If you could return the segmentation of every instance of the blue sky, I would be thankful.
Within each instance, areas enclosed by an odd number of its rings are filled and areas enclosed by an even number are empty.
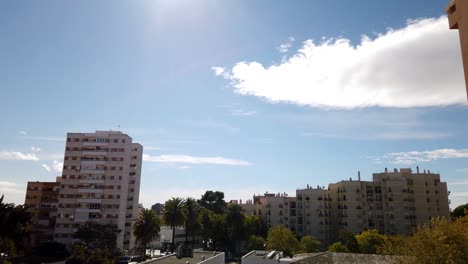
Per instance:
[[[359,169],[363,179],[371,179],[372,172],[381,172],[384,168],[417,167],[441,173],[451,192],[452,207],[468,201],[468,138],[468,111],[457,32],[448,30],[444,9],[448,1],[293,1],[214,1],[162,0],[157,1],[3,1],[0,5],[0,190],[10,202],[23,203],[27,181],[48,181],[60,174],[66,133],[100,130],[121,130],[145,147],[140,200],[146,207],[174,196],[200,196],[207,189],[224,190],[227,199],[250,199],[252,195],[267,192],[287,192],[292,196],[298,187],[322,185],[356,176]]]

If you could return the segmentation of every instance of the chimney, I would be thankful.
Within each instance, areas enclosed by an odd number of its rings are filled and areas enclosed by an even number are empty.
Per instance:
[[[388,169],[386,167],[385,169],[385,173],[388,173]]]
[[[361,174],[360,176],[360,171],[358,171],[358,181],[361,181],[361,176],[360,178]]]
[[[417,171],[417,174],[419,174],[419,166],[416,167]]]
[[[242,204],[242,199],[240,199],[240,204]]]
[[[429,169],[428,172],[429,175],[431,173]]]
[[[352,178],[350,176],[349,180],[352,181]]]
[[[394,169],[394,173],[397,173],[398,171],[395,167]]]

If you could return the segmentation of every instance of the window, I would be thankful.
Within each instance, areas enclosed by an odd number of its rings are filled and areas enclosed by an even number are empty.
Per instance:
[[[118,143],[118,139],[114,139],[114,143]]]
[[[125,143],[127,141],[124,139],[122,139],[122,143]]]

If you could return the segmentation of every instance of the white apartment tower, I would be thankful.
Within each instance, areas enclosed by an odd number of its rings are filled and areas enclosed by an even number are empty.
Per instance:
[[[59,203],[55,228],[55,240],[70,246],[74,242],[73,235],[79,225],[88,221],[95,221],[103,224],[112,223],[117,225],[122,232],[118,235],[117,244],[118,249],[132,249],[136,243],[131,230],[132,220],[137,219],[143,146],[137,143],[133,143],[131,137],[118,131],[97,131],[93,133],[68,133],[65,152],[61,186],[59,197]]]

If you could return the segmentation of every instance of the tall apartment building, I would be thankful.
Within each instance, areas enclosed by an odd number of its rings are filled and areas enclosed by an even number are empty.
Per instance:
[[[464,68],[464,73],[466,85],[467,93],[468,96],[468,34],[468,2],[465,0],[452,0],[446,9],[447,15],[448,13],[449,27],[451,29],[458,29],[459,31],[460,41],[461,45],[462,57]]]
[[[30,242],[29,246],[33,248],[38,246],[44,243],[49,242],[54,240],[54,232],[56,220],[61,177],[57,177],[56,182],[28,182],[26,191],[25,204],[28,208],[27,211],[31,213],[31,220],[28,228],[30,237],[29,242]]]
[[[61,186],[60,190],[58,212],[55,229],[55,240],[68,245],[74,242],[73,235],[79,225],[88,221],[94,221],[104,224],[112,223],[117,225],[122,232],[117,236],[117,247],[121,249],[132,249],[136,243],[131,230],[132,220],[138,216],[138,206],[143,148],[140,144],[132,142],[132,138],[127,135],[117,131],[98,131],[94,133],[68,133],[67,137]]]
[[[273,194],[266,194],[262,196],[254,196],[253,204],[241,205],[247,208],[255,207],[254,213],[262,217],[270,227],[280,224],[287,226],[300,236],[311,235],[324,242],[331,242],[336,241],[339,229],[347,229],[354,233],[359,233],[368,229],[378,229],[381,233],[390,234],[409,234],[418,225],[426,224],[433,217],[450,217],[447,183],[440,181],[440,175],[425,171],[420,173],[418,168],[415,174],[411,169],[401,169],[390,172],[386,169],[381,173],[374,173],[372,181],[361,181],[359,172],[357,180],[350,179],[345,181],[329,184],[328,188],[318,186],[314,188],[310,187],[296,190],[296,197],[283,197]]]

